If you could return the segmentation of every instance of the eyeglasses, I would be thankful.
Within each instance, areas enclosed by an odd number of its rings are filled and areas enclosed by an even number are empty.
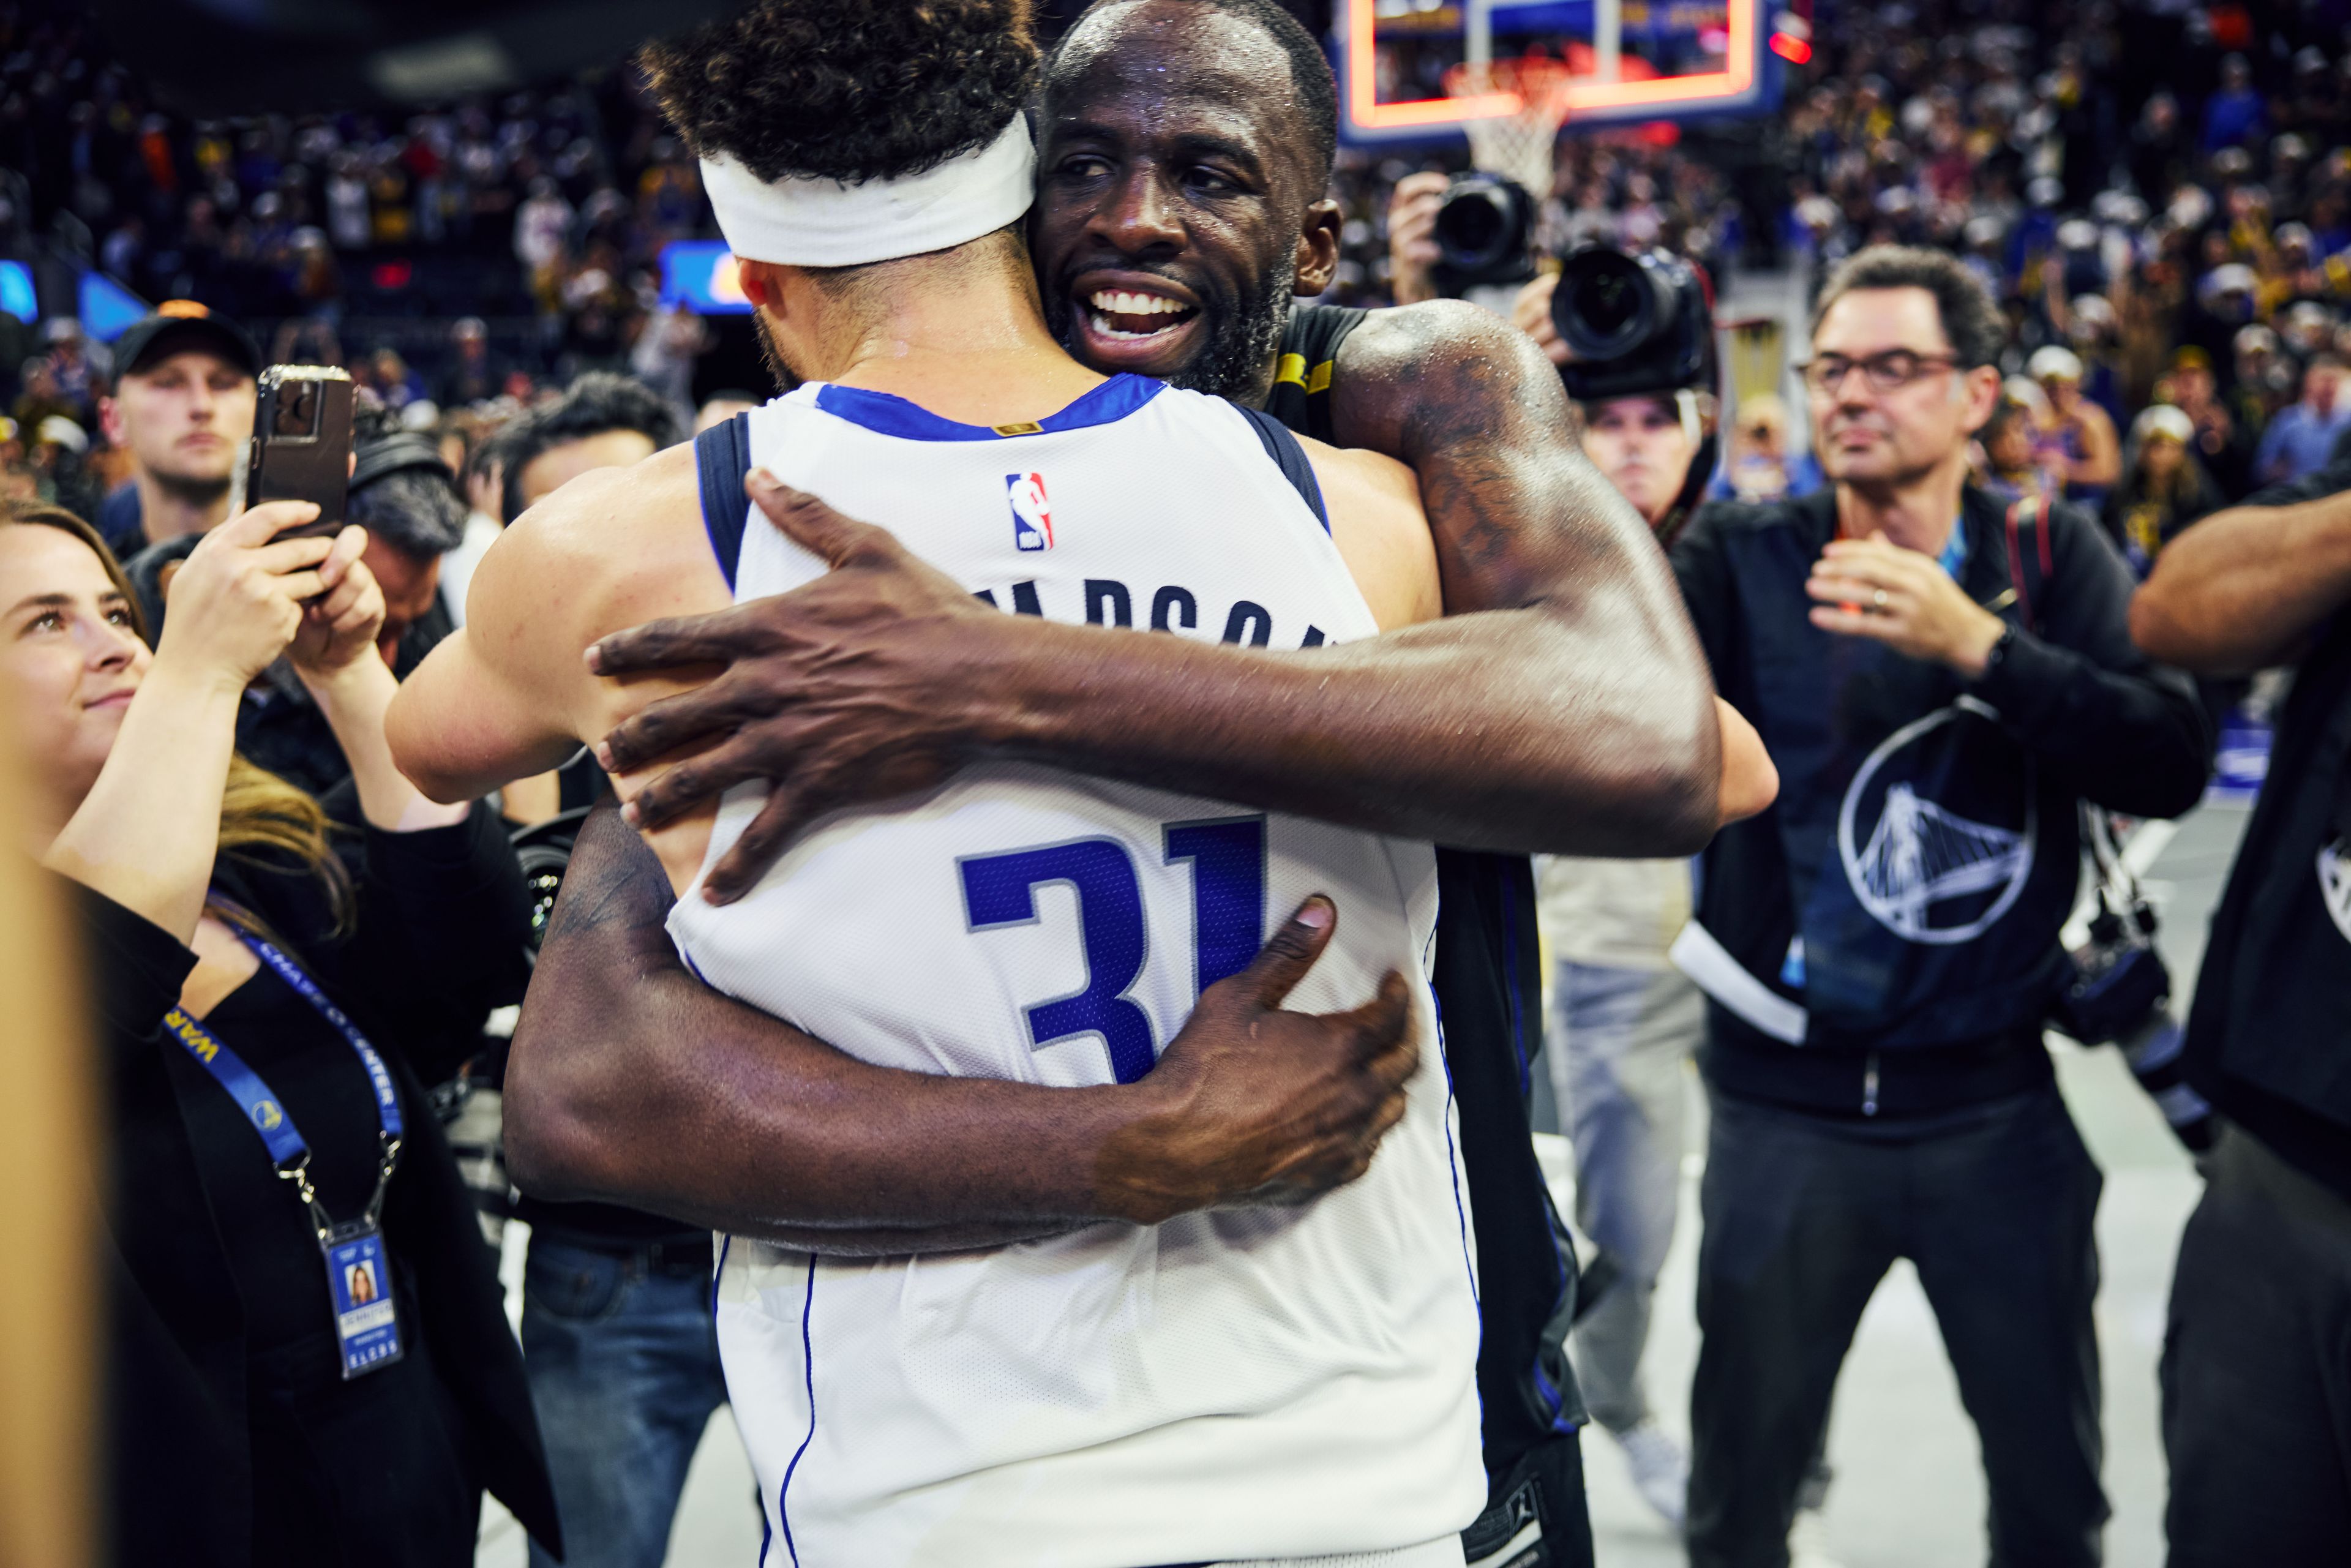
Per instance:
[[[1924,355],[1905,350],[1892,350],[1859,360],[1834,353],[1820,355],[1800,367],[1807,389],[1815,396],[1832,396],[1844,382],[1849,373],[1859,368],[1871,390],[1880,394],[1890,394],[1933,371],[1956,368],[1959,361],[1954,354]]]

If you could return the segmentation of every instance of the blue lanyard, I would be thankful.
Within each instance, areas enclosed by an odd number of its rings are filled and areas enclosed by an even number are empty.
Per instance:
[[[298,1191],[323,1231],[330,1227],[306,1174],[311,1150],[288,1114],[263,1080],[232,1049],[177,1005],[165,1015],[165,1025],[193,1058],[237,1103],[264,1143],[279,1176],[297,1184]],[[374,1092],[380,1125],[380,1176],[368,1214],[372,1222],[395,1164],[404,1131],[395,1088],[381,1058],[361,1032],[282,951],[254,935],[240,931],[240,937],[257,957],[341,1034],[360,1060]]]

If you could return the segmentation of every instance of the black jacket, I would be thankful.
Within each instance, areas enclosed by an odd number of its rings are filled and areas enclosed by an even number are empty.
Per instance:
[[[108,1467],[105,1511],[115,1562],[249,1568],[254,1528],[246,1318],[212,1194],[221,1161],[261,1158],[256,1144],[217,1148],[192,1134],[215,1086],[188,1067],[161,1025],[195,961],[190,950],[161,928],[98,894],[74,888],[97,1006],[110,1113],[110,1220],[100,1244],[110,1315],[107,1364]],[[518,873],[492,813],[479,806],[464,824],[418,833],[355,835],[360,918],[352,935],[335,942],[317,883],[281,866],[223,857],[214,885],[295,946],[297,959],[381,1050],[400,1094],[407,1143],[382,1215],[387,1242],[414,1288],[415,1325],[463,1421],[473,1470],[538,1538],[560,1550],[556,1511],[518,1347],[507,1323],[494,1263],[420,1079],[444,1077],[486,1008],[520,998],[527,909]],[[349,789],[326,801],[332,814],[357,819]]]
[[[2212,925],[2189,1019],[2185,1057],[2190,1082],[2216,1106],[2291,1163],[2351,1201],[2351,609],[2337,609],[2301,663],[2279,721],[2269,771]],[[2338,460],[2303,480],[2259,493],[2247,505],[2288,506],[2351,489],[2351,458]]]
[[[1697,918],[1751,977],[1810,1011],[1803,1045],[1792,1048],[1712,1006],[1706,1067],[1719,1090],[1845,1114],[1927,1113],[2018,1091],[2049,1077],[2040,1024],[2063,973],[2057,935],[2074,897],[2080,864],[2077,800],[2137,815],[2173,816],[2197,803],[2206,776],[2210,735],[2190,684],[2145,659],[2127,636],[2129,575],[2095,521],[2062,505],[2042,524],[2026,514],[2011,546],[2008,507],[1972,486],[1962,496],[1960,587],[2018,628],[2004,655],[1980,681],[1810,625],[1804,578],[1836,528],[1835,489],[1771,506],[1712,505],[1699,511],[1671,556],[1720,693],[1756,726],[1781,772],[1782,794],[1769,811],[1723,831],[1704,855]]]

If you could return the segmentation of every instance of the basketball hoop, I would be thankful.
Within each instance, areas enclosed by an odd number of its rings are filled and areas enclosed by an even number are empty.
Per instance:
[[[1471,143],[1475,168],[1517,181],[1539,206],[1552,195],[1555,141],[1567,113],[1573,74],[1566,62],[1537,53],[1521,57],[1465,63],[1447,68],[1442,80],[1447,98],[1458,99],[1501,93],[1516,99],[1520,106],[1512,112],[1463,120],[1460,126]]]

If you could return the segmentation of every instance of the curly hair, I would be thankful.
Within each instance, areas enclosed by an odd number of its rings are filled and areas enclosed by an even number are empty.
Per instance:
[[[645,47],[639,59],[664,112],[698,157],[726,153],[758,178],[825,177],[852,182],[914,175],[993,141],[1029,100],[1039,63],[1027,0],[761,0],[738,13]]]

